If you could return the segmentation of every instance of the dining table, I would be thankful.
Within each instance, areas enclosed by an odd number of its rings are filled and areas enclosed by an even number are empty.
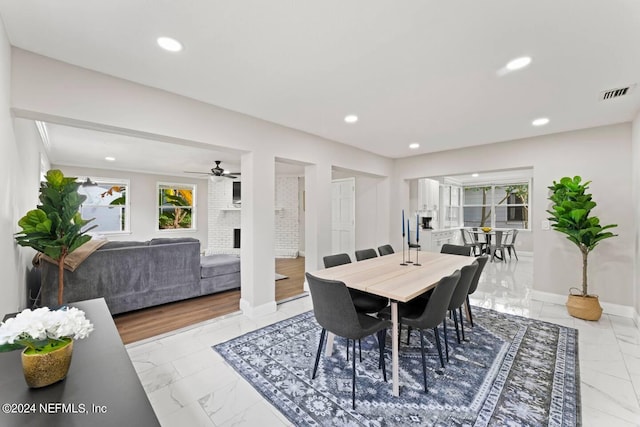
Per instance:
[[[409,264],[405,262],[406,255],[402,252],[337,266],[313,272],[310,274],[323,279],[342,281],[348,287],[390,299],[392,328],[392,390],[394,396],[399,396],[399,334],[398,303],[407,302],[435,287],[442,278],[448,276],[465,266],[473,263],[475,257],[470,257],[432,252],[419,252],[418,262]],[[331,353],[332,341],[328,341],[327,352]]]

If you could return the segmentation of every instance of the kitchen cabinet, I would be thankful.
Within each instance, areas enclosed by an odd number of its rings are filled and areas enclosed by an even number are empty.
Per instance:
[[[418,210],[422,212],[422,216],[429,216],[433,217],[433,211],[437,212],[438,210],[440,198],[440,187],[439,182],[431,179],[420,179],[418,182]]]
[[[439,252],[444,244],[459,244],[459,239],[460,231],[457,229],[433,230],[422,230],[420,243],[421,245],[421,249],[425,251],[435,252]]]
[[[441,208],[440,215],[442,219],[441,226],[446,228],[453,227],[461,227],[462,209],[461,196],[462,192],[460,186],[446,184],[441,186],[440,194],[441,194],[440,204]]]

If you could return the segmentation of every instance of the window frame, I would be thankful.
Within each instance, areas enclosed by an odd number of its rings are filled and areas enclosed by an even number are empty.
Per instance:
[[[155,201],[155,230],[162,233],[185,232],[193,232],[197,231],[197,184],[193,183],[161,182],[156,182]],[[192,206],[181,206],[179,207],[191,209],[191,227],[187,228],[160,228],[160,211],[164,208],[160,204],[160,192],[162,189],[185,190],[190,190],[192,193]]]
[[[521,179],[499,180],[481,183],[475,183],[472,185],[462,185],[462,199],[463,215],[462,222],[464,227],[468,227],[464,216],[465,208],[470,207],[478,207],[480,208],[484,206],[490,208],[490,227],[496,228],[496,214],[497,208],[506,208],[506,217],[505,222],[508,226],[499,228],[524,230],[531,231],[531,200],[532,178],[528,179]],[[508,199],[503,203],[499,205],[495,198],[496,192],[496,188],[512,186],[513,185],[527,185],[527,199],[525,203],[508,203]],[[484,187],[490,187],[488,203],[484,204],[467,204],[465,195],[468,188],[482,188]],[[528,212],[526,223],[526,227],[522,227],[524,220],[513,220],[513,222],[518,222],[519,226],[509,226],[509,208],[526,207]]]
[[[100,177],[90,176],[84,176],[82,177],[77,177],[76,181],[81,183],[86,181],[88,179],[97,184],[102,185],[108,185],[110,188],[116,185],[125,187],[126,195],[124,205],[101,205],[89,204],[83,202],[80,209],[82,215],[82,207],[88,207],[111,208],[120,207],[121,211],[124,216],[124,229],[119,231],[107,231],[96,228],[89,233],[93,233],[103,235],[118,235],[131,234],[131,207],[130,203],[131,197],[131,187],[129,179],[121,178]],[[92,222],[87,225],[90,227],[95,224]],[[83,215],[83,219],[88,219]]]

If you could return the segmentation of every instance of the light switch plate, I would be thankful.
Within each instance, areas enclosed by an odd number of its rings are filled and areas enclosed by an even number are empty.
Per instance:
[[[550,222],[547,220],[542,220],[541,222],[541,226],[542,230],[549,230],[550,228]]]

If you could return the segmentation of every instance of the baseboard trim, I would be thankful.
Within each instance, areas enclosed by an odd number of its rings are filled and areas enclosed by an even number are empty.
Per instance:
[[[612,303],[605,302],[601,300],[600,301],[604,313],[630,318],[635,321],[637,326],[639,323],[640,317],[633,307]],[[548,302],[561,305],[565,305],[567,300],[567,295],[556,294],[534,290],[532,292],[532,299],[544,302]]]
[[[271,301],[267,303],[257,306],[253,306],[245,299],[241,298],[239,303],[240,309],[244,315],[252,319],[260,317],[269,314],[275,313],[277,310],[277,305],[275,301]]]

